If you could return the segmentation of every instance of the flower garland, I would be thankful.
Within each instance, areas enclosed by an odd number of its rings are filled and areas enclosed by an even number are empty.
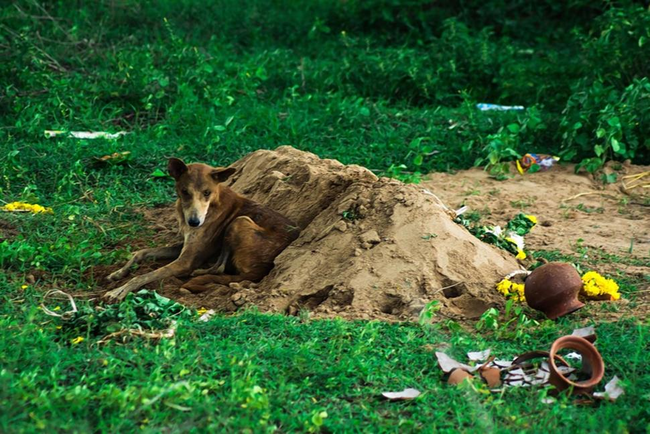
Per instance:
[[[605,278],[595,271],[589,271],[582,276],[583,286],[579,294],[587,299],[596,300],[609,300],[614,301],[620,299],[619,286],[614,280]],[[513,282],[509,278],[505,278],[496,284],[496,290],[502,294],[507,298],[511,298],[519,302],[525,302],[525,285]]]
[[[537,223],[537,217],[520,213],[507,223],[504,229],[499,226],[473,226],[471,222],[459,215],[454,221],[464,226],[475,236],[483,241],[515,254],[517,259],[524,260],[527,256],[525,252],[524,236],[528,234]]]
[[[46,207],[36,204],[30,204],[22,202],[14,202],[4,205],[1,209],[10,212],[23,212],[40,213],[44,213],[53,214],[52,208]]]

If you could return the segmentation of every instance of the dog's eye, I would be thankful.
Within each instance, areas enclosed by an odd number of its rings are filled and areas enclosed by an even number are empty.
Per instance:
[[[209,197],[211,193],[211,191],[209,190],[205,190],[203,193],[203,194],[205,197]]]
[[[189,193],[190,192],[186,189],[182,189],[181,192],[184,195],[188,195]]]

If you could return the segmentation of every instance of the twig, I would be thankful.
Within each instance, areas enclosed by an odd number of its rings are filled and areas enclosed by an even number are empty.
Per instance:
[[[571,197],[562,200],[562,202],[565,202],[570,201],[579,197],[590,195],[599,195],[610,198],[615,200],[619,200],[618,199],[617,197],[606,193],[594,192],[586,192],[584,193],[580,193]]]
[[[448,289],[459,285],[465,283],[462,281],[456,283],[439,289],[432,294],[433,295],[437,294],[442,291],[446,289]]]
[[[76,305],[72,296],[62,291],[58,290],[52,290],[44,295],[40,306],[44,313],[51,316],[67,319],[71,317],[74,313],[78,312]],[[44,303],[46,299],[55,294],[59,294],[63,295],[69,299],[72,309],[69,311],[62,313],[64,314],[59,314],[45,307]]]

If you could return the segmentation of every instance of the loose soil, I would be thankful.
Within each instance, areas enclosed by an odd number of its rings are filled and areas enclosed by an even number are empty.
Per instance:
[[[521,266],[510,254],[478,240],[465,229],[452,221],[452,213],[445,204],[455,208],[465,204],[487,216],[493,223],[503,225],[520,211],[538,216],[540,223],[526,239],[529,248],[575,253],[575,244],[580,237],[584,246],[615,254],[625,254],[634,238],[637,251],[627,255],[642,261],[648,250],[648,208],[632,202],[645,199],[636,197],[622,205],[613,186],[602,189],[589,177],[573,174],[572,167],[554,167],[550,172],[533,174],[504,181],[491,180],[485,172],[475,169],[455,174],[433,174],[421,185],[409,185],[387,178],[379,178],[363,167],[346,165],[287,147],[281,147],[274,151],[260,150],[232,164],[239,170],[228,183],[233,189],[282,213],[296,222],[301,229],[301,236],[276,258],[274,270],[258,284],[244,282],[227,286],[217,285],[202,294],[192,294],[180,288],[187,279],[173,278],[146,286],[187,305],[231,312],[246,306],[256,306],[260,311],[293,314],[308,310],[313,317],[340,317],[348,319],[380,319],[389,321],[415,319],[428,302],[438,301],[440,308],[437,317],[461,321],[478,318],[489,307],[502,305],[504,300],[494,289],[495,282]],[[141,210],[155,232],[153,239],[159,246],[177,241],[176,218],[171,205]],[[94,268],[92,277],[110,290],[125,282],[105,283],[104,278],[122,264]],[[134,274],[141,274],[159,267],[165,263],[149,263],[141,266]],[[647,273],[648,269],[639,265],[628,265],[629,272]],[[629,174],[649,169],[625,166]],[[133,240],[133,245],[149,245],[149,240]],[[573,198],[578,193],[591,194]]]
[[[386,178],[379,179],[367,169],[357,166],[348,166],[288,147],[281,147],[274,151],[263,150],[252,153],[232,165],[239,170],[228,183],[233,189],[280,212],[296,222],[301,229],[301,236],[276,258],[274,270],[258,284],[244,283],[225,286],[215,285],[212,291],[194,295],[179,289],[185,280],[171,279],[149,287],[186,304],[229,311],[253,304],[263,311],[297,314],[308,309],[315,317],[336,316],[352,319],[380,318],[390,320],[413,319],[429,301],[439,300],[442,315],[455,319],[476,318],[488,308],[502,303],[502,297],[493,290],[495,283],[508,273],[521,267],[511,255],[481,242],[452,220],[449,210],[434,194],[418,185],[408,185]],[[156,237],[162,244],[174,242],[176,222],[171,206],[145,210],[145,217],[158,231]],[[94,278],[100,281],[120,264],[94,268]],[[138,275],[162,264],[146,264],[136,271]],[[124,282],[109,284],[108,290]]]
[[[519,211],[536,216],[540,223],[525,239],[527,248],[531,250],[557,251],[566,255],[583,254],[592,259],[604,259],[599,271],[614,274],[619,271],[640,276],[648,274],[650,263],[650,192],[642,188],[626,190],[623,177],[650,171],[650,166],[615,165],[611,164],[605,169],[606,173],[617,173],[617,182],[606,185],[600,180],[601,173],[592,175],[586,173],[576,174],[574,164],[554,166],[546,172],[520,175],[501,181],[494,179],[484,170],[476,168],[452,174],[446,173],[430,173],[422,186],[433,189],[442,201],[456,209],[466,204],[470,211],[480,212],[482,224],[502,226]],[[605,260],[612,254],[619,260]],[[644,181],[650,184],[650,175]],[[517,173],[513,166],[511,173]]]

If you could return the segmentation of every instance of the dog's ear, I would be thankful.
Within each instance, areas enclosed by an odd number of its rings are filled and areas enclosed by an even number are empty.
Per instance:
[[[218,168],[214,169],[211,173],[212,178],[217,182],[223,182],[225,181],[232,175],[237,171],[237,169],[230,167],[226,168]]]
[[[171,176],[177,181],[188,169],[187,165],[181,160],[177,158],[170,158],[168,162],[168,171]]]

